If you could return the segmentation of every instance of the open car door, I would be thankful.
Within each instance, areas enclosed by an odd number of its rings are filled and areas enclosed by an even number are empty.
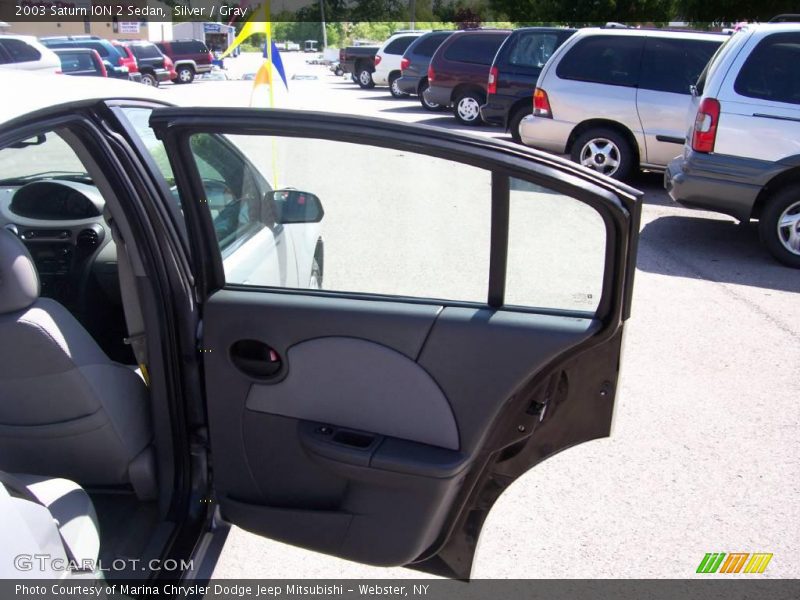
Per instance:
[[[610,435],[624,324],[630,310],[640,209],[637,191],[559,159],[511,145],[437,129],[341,115],[276,110],[167,108],[155,110],[149,122],[167,149],[188,225],[202,307],[202,348],[214,489],[223,518],[249,531],[306,548],[374,565],[406,565],[455,578],[468,578],[483,520],[502,491],[531,467],[569,446]]]

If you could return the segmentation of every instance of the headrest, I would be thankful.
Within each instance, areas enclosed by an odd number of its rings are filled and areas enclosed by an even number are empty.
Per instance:
[[[32,259],[25,246],[14,234],[5,229],[0,229],[0,314],[19,311],[28,307],[38,299],[40,291],[40,286],[38,274]]]

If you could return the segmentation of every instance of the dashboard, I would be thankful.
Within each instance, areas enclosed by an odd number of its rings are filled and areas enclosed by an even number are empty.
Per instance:
[[[88,184],[64,180],[46,179],[28,183],[18,187],[0,187],[0,225],[17,235],[26,246],[36,266],[40,279],[43,296],[55,299],[66,305],[78,302],[84,290],[87,275],[91,270],[96,275],[103,274],[101,286],[107,281],[117,296],[116,273],[116,251],[103,218],[104,201],[97,188]]]

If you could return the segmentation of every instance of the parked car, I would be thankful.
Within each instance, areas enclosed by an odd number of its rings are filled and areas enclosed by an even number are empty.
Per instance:
[[[800,25],[787,23],[751,25],[731,37],[715,56],[698,81],[692,99],[688,132],[684,152],[670,163],[665,173],[665,186],[672,198],[682,205],[727,214],[743,222],[758,219],[761,242],[775,258],[789,266],[800,269],[800,96]]]
[[[432,103],[427,100],[424,93],[429,87],[427,75],[432,56],[445,39],[451,35],[453,31],[433,31],[416,38],[407,49],[401,60],[401,76],[397,81],[397,86],[402,93],[412,95],[417,95],[423,107],[432,111],[442,110],[444,107],[436,103]]]
[[[574,161],[612,177],[624,179],[637,168],[662,170],[681,149],[685,134],[685,116],[691,100],[689,89],[716,50],[727,37],[720,34],[645,29],[587,28],[577,32],[557,49],[540,74],[533,97],[533,114],[521,120],[519,131],[522,143],[560,154],[569,154]]]
[[[345,114],[215,107],[167,107],[150,88],[129,83],[9,72],[0,75],[3,87],[26,92],[7,95],[0,107],[0,324],[3,339],[20,342],[0,344],[3,426],[0,432],[0,508],[4,530],[26,533],[3,538],[5,555],[29,557],[26,577],[101,579],[103,584],[181,582],[210,572],[231,524],[285,543],[373,565],[409,565],[452,578],[468,579],[480,531],[492,505],[515,480],[559,451],[610,435],[625,327],[630,314],[641,204],[639,192],[561,159],[439,129]],[[386,196],[368,202],[329,173],[366,162],[383,173]],[[462,189],[473,197],[434,203],[424,192],[408,194],[408,167],[428,164],[431,176],[416,189]],[[119,326],[97,328],[98,341],[72,312],[89,301],[94,308],[84,322],[113,318]],[[546,212],[510,211],[517,228],[491,227],[487,215],[507,213],[510,201]],[[112,557],[97,574],[57,566],[94,564],[98,556]],[[0,577],[19,577],[21,561],[3,561]],[[338,227],[333,246],[319,247],[323,227]],[[134,351],[126,362],[112,362],[105,347]],[[268,154],[277,145],[284,167],[274,172]],[[322,266],[337,270],[332,286],[322,285]],[[537,245],[544,234],[569,252]],[[40,277],[62,282],[45,290],[40,299]],[[359,183],[365,191],[375,184],[368,176]],[[327,168],[308,168],[322,158]]]
[[[0,69],[14,69],[57,73],[60,69],[60,62],[58,57],[49,49],[37,41],[35,37],[31,36],[0,34]]]
[[[62,48],[66,49],[75,48],[89,48],[97,51],[104,63],[109,77],[120,79],[130,79],[129,61],[128,57],[123,51],[119,50],[109,41],[96,36],[84,35],[76,36],[50,36],[40,38],[41,43],[50,49]]]
[[[530,27],[515,30],[504,42],[494,58],[488,75],[486,104],[481,106],[481,118],[488,124],[502,127],[509,131],[514,141],[521,143],[519,132],[519,125],[522,119],[532,113],[531,97],[542,69],[556,49],[577,30],[562,28]]]
[[[56,49],[52,51],[59,57],[61,64],[61,72],[68,75],[79,76],[107,77],[107,71],[103,62],[96,50],[85,48],[76,48],[72,49]]]
[[[487,92],[487,78],[490,66],[498,50],[512,31],[503,29],[476,29],[455,32],[440,45],[431,59],[427,75],[429,87],[424,93],[426,101],[443,106],[452,106],[455,118],[461,123],[467,125],[478,125],[482,123],[480,108],[486,102]]]
[[[401,75],[401,61],[404,53],[413,41],[423,35],[426,31],[399,30],[389,37],[377,51],[374,61],[375,70],[372,74],[372,80],[376,86],[388,86],[392,97],[399,98],[408,96],[396,84]]]
[[[138,69],[137,61],[130,48],[113,40],[112,43],[117,50],[122,56],[122,65],[127,67],[129,72],[129,80],[137,82],[141,82],[141,74]]]
[[[350,74],[354,82],[358,83],[361,88],[368,89],[373,88],[375,84],[372,78],[372,74],[375,69],[375,59],[379,46],[350,46],[340,49],[339,59],[340,65],[344,73]]]
[[[117,40],[118,44],[129,49],[136,59],[138,70],[141,75],[141,82],[147,86],[158,87],[160,83],[171,81],[173,77],[177,77],[177,74],[169,69],[168,60],[155,44],[146,41],[134,40]]]
[[[177,40],[160,42],[156,44],[163,54],[171,59],[177,72],[176,83],[191,83],[197,74],[203,74],[211,72],[213,56],[203,41],[190,39],[192,40]]]

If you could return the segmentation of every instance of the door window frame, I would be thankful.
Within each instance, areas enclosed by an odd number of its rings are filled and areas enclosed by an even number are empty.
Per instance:
[[[154,111],[150,121],[157,137],[165,143],[172,167],[182,198],[204,198],[204,189],[190,146],[190,136],[200,133],[308,138],[359,144],[410,152],[457,162],[490,171],[492,181],[489,273],[487,294],[485,303],[396,295],[247,285],[226,283],[222,260],[209,211],[196,202],[188,202],[183,205],[190,235],[196,234],[198,238],[193,244],[204,258],[194,265],[196,271],[202,271],[205,285],[201,292],[203,299],[220,289],[423,304],[477,307],[543,314],[566,315],[605,320],[627,319],[629,312],[636,248],[631,253],[634,264],[626,264],[627,245],[638,231],[640,204],[636,199],[640,194],[631,188],[587,172],[570,162],[525,150],[505,147],[491,141],[453,133],[353,116],[329,116],[300,111],[214,108],[165,108]],[[510,180],[512,176],[573,198],[594,208],[604,221],[606,241],[602,290],[597,309],[591,312],[505,304],[505,289],[507,272],[510,202]]]

